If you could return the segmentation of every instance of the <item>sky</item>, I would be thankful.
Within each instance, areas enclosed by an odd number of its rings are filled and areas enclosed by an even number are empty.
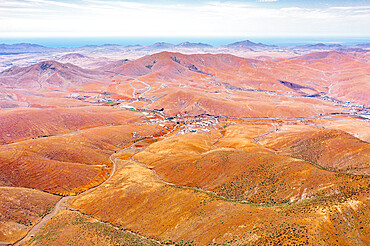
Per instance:
[[[173,37],[339,37],[370,37],[370,0],[363,1],[331,0],[327,1],[311,0],[274,0],[220,1],[190,0],[186,1],[168,0],[144,0],[138,1],[120,0],[0,0],[0,38],[29,37]]]

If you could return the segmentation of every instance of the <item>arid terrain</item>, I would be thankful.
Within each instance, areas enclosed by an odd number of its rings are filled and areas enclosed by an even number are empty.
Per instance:
[[[162,43],[145,46],[122,47],[118,45],[88,46],[77,48],[51,48],[30,44],[0,45],[0,245],[365,245],[370,245],[370,63],[369,44],[348,46],[317,44],[284,47],[246,41],[215,47],[206,44],[185,42],[177,45]]]

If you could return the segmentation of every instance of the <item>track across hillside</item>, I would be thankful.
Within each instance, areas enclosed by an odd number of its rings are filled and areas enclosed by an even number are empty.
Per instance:
[[[108,178],[103,182],[97,186],[96,186],[76,195],[72,195],[64,197],[56,204],[51,212],[41,219],[38,223],[34,225],[30,231],[21,239],[13,244],[15,246],[19,246],[23,245],[28,241],[35,235],[56,215],[61,211],[63,210],[70,209],[67,206],[70,199],[84,193],[90,192],[98,188],[105,183],[111,179],[117,170],[117,166],[116,159],[118,157],[114,157],[115,153],[113,153],[109,158],[109,159],[112,163],[112,167],[111,172]],[[122,151],[130,148],[137,142],[135,141],[132,143],[127,147],[121,150]],[[176,128],[176,125],[171,131],[160,137],[164,137],[173,132]],[[152,139],[159,138],[159,137],[151,137]],[[8,245],[7,243],[3,245]]]

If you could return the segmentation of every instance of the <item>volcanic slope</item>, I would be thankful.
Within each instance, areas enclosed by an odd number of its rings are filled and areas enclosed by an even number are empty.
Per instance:
[[[329,51],[327,52],[318,52],[287,59],[282,59],[274,63],[270,63],[271,69],[270,73],[274,76],[286,81],[297,83],[303,86],[307,86],[327,95],[344,101],[350,100],[352,102],[370,105],[368,90],[370,91],[368,80],[369,80],[370,62],[368,53],[348,52]],[[314,91],[304,91],[309,94],[314,94]]]
[[[114,124],[126,124],[141,121],[145,119],[142,114],[135,113],[130,111],[124,111],[108,107],[96,107],[90,107],[63,108],[41,109],[32,108],[12,109],[4,109],[0,111],[0,127],[2,130],[0,133],[0,144],[4,144],[28,139],[33,138],[46,137],[59,134],[71,132],[88,128]]]
[[[340,172],[354,174],[370,174],[370,165],[369,161],[370,157],[370,144],[355,137],[341,130],[327,129],[301,129],[298,127],[286,127],[280,131],[267,136],[260,142],[268,148],[272,149],[281,153],[286,153],[294,157],[306,160],[316,164],[325,169]]]
[[[350,86],[361,92],[355,101],[366,103],[366,85],[350,83],[360,76],[366,76],[369,66],[367,55],[356,56],[355,54],[338,52],[325,54],[314,53],[309,57],[298,57],[290,59],[267,59],[263,61],[243,58],[230,55],[215,55],[207,54],[185,55],[179,53],[163,52],[101,69],[116,75],[120,75],[133,80],[122,83],[114,88],[119,88],[128,83],[133,89],[133,97],[138,97],[137,107],[155,109],[163,108],[165,113],[172,115],[181,114],[208,114],[228,116],[263,117],[274,117],[289,118],[310,116],[315,114],[338,113],[343,112],[343,108],[339,107],[335,100],[324,96],[338,96],[342,101],[346,98],[333,92],[338,84],[343,84],[342,90]],[[315,64],[320,62],[324,65],[316,69]],[[340,77],[346,73],[346,79],[340,82]],[[335,65],[339,56],[341,65]],[[307,59],[313,59],[312,63],[305,63]],[[117,93],[117,89],[110,92]],[[351,102],[354,97],[350,96]]]
[[[368,86],[366,80],[370,66],[368,54],[331,51],[329,52],[319,52],[293,58],[269,59],[262,60],[241,58],[232,55],[222,54],[217,55],[211,54],[204,54],[186,55],[179,53],[163,52],[145,57],[123,64],[101,68],[110,72],[137,78],[146,82],[158,80],[180,84],[187,86],[197,86],[205,88],[211,88],[218,85],[230,90],[257,90],[274,91],[280,93],[289,93],[295,95],[313,95],[319,93],[339,98],[344,100],[347,92],[349,99],[368,104],[366,90]],[[357,79],[359,83],[352,83]],[[289,82],[284,84],[280,81]]]
[[[134,77],[147,82],[158,80],[172,82],[188,84],[198,81],[202,81],[201,85],[207,86],[208,84],[221,83],[225,80],[229,83],[247,84],[250,80],[248,74],[252,74],[256,67],[262,63],[261,61],[242,58],[236,56],[225,54],[216,55],[212,54],[203,54],[185,55],[180,53],[163,52],[151,55],[136,60],[110,69],[109,71],[118,74]],[[286,88],[275,79],[271,81],[263,80],[264,83],[258,82],[265,87],[256,89],[278,88],[286,91]]]
[[[154,143],[141,152],[133,156],[134,159],[154,170],[164,181],[185,186],[197,187],[214,192],[225,197],[255,203],[261,203],[274,204],[295,201],[324,194],[329,195],[334,187],[339,189],[343,180],[336,181],[334,173],[321,170],[305,161],[277,154],[257,144],[252,140],[260,134],[265,134],[269,130],[267,126],[241,125],[243,126],[228,126],[224,137],[200,134],[194,135],[180,135]],[[356,151],[351,149],[347,152],[357,155]],[[364,156],[363,161],[368,160],[370,156]]]
[[[305,117],[322,114],[328,114],[332,112],[342,112],[342,109],[333,107],[333,105],[328,103],[324,103],[320,100],[312,98],[298,98],[290,99],[289,97],[281,95],[272,95],[255,92],[237,92],[233,95],[228,95],[226,99],[224,94],[205,93],[196,89],[183,89],[171,89],[162,91],[157,94],[159,99],[146,107],[154,110],[163,108],[164,113],[171,115],[183,114],[197,115],[204,114],[208,114],[216,116],[235,117],[261,117],[284,118],[288,118]]]
[[[298,244],[321,245],[369,245],[369,206],[368,143],[361,140],[367,138],[367,133],[339,123],[339,116],[351,122],[361,120],[358,126],[368,124],[362,117],[349,117],[349,113],[366,113],[366,105],[352,109],[352,104],[342,102],[328,96],[347,100],[342,92],[354,88],[348,100],[361,103],[367,103],[368,54],[364,53],[321,52],[288,59],[247,59],[229,55],[183,55],[179,53],[162,52],[132,61],[124,60],[112,63],[97,70],[85,70],[72,65],[52,62],[39,63],[26,68],[14,68],[1,73],[0,107],[26,106],[39,108],[2,110],[0,114],[5,131],[1,134],[0,159],[0,185],[16,189],[33,188],[59,195],[76,195],[71,201],[70,209],[79,211],[63,211],[50,221],[31,243],[42,245],[54,241],[62,244],[65,240],[75,245],[92,244],[98,240],[108,244],[118,242],[127,235],[116,229],[130,230],[162,242],[195,243],[202,245],[221,243],[240,245]],[[25,217],[34,223],[37,219],[35,213],[49,208],[34,204],[36,210]],[[118,169],[107,182],[102,183],[112,171],[112,161]],[[55,204],[55,195],[45,196],[46,204]],[[118,228],[112,228],[107,224],[95,226],[96,220],[109,223]],[[66,233],[54,233],[61,225],[66,226]],[[14,235],[24,233],[17,223]],[[8,211],[14,205],[8,202],[3,210]],[[131,107],[132,112],[118,109],[119,105],[126,108]],[[140,109],[147,118],[137,115]],[[360,135],[360,139],[343,131]],[[334,129],[318,129],[319,125]],[[20,206],[20,210],[27,210],[27,206]]]
[[[370,141],[370,126],[369,122],[365,121],[361,118],[355,117],[345,117],[347,118],[335,117],[337,118],[329,119],[320,119],[315,121],[315,124],[322,128],[335,129],[345,131],[358,138],[369,143]]]
[[[60,198],[60,197],[36,190],[16,187],[0,187],[0,242],[13,243],[24,236],[32,225],[36,224],[40,219],[50,211]]]
[[[86,245],[84,246],[92,245],[121,245],[134,246],[141,245],[150,246],[161,245],[154,240],[147,239],[139,235],[136,235],[131,232],[122,231],[117,228],[90,217],[80,214],[80,213],[66,210],[61,212],[57,215],[43,228],[39,234],[34,237],[24,245],[36,246],[37,245],[63,245],[67,243],[69,245]]]
[[[338,97],[342,100],[347,100],[342,92],[347,92],[349,100],[367,104],[367,73],[369,69],[368,56],[364,54],[334,52],[325,54],[317,53],[290,59],[247,59],[225,54],[220,55],[208,54],[184,55],[179,53],[162,52],[134,60],[115,62],[95,70],[89,70],[50,61],[23,68],[14,68],[1,72],[0,77],[4,88],[0,97],[0,107],[11,107],[27,106],[35,107],[86,106],[92,103],[99,103],[98,97],[106,97],[104,102],[117,103],[124,103],[137,108],[148,109],[164,109],[165,114],[208,114],[228,116],[293,118],[311,116],[315,114],[341,113],[344,109],[325,96]],[[316,68],[317,62],[323,65]],[[72,93],[80,95],[70,97]]]
[[[0,146],[0,184],[7,186],[15,186],[33,188],[57,194],[67,195],[81,192],[99,184],[107,178],[110,172],[112,163],[108,158],[113,152],[128,145],[134,140],[141,137],[150,136],[162,132],[163,128],[157,125],[140,125],[135,124],[131,125],[103,126],[60,135],[28,140]],[[135,135],[134,132],[140,132]]]
[[[35,108],[45,108],[68,107],[75,107],[90,106],[92,105],[81,100],[78,100],[68,97],[72,93],[69,91],[62,91],[58,89],[52,90],[43,90],[38,91],[26,89],[14,89],[8,88],[4,89],[0,88],[0,106],[2,109],[15,108],[24,108],[28,107]]]
[[[105,57],[95,58],[77,53],[70,53],[62,56],[57,59],[58,62],[64,63],[68,63],[88,69],[94,69],[105,65],[114,61]]]
[[[151,103],[164,95],[157,92],[167,87],[167,91],[187,87],[191,89],[196,88],[207,98],[217,98],[226,103],[237,99],[234,95],[258,98],[266,94],[271,97],[282,94],[287,97],[275,99],[281,102],[293,102],[300,101],[302,96],[328,96],[340,99],[344,102],[348,100],[356,103],[369,104],[368,85],[369,58],[367,53],[330,51],[314,53],[287,59],[288,58],[274,59],[270,58],[262,59],[248,59],[226,54],[202,54],[186,55],[179,53],[163,52],[143,57],[133,61],[125,60],[114,62],[95,70],[83,69],[71,64],[64,64],[54,61],[46,61],[27,67],[14,67],[0,73],[1,85],[7,89],[0,98],[0,102],[6,107],[22,106],[24,102],[30,101],[36,106],[36,99],[49,100],[38,105],[44,107],[48,104],[56,106],[54,99],[46,96],[43,92],[58,92],[55,97],[67,97],[69,91],[90,92],[99,93],[106,91],[117,98],[147,100],[143,107],[147,106]],[[63,98],[63,106],[74,101],[68,98]],[[83,101],[76,101],[77,105],[83,106],[88,105]],[[307,99],[306,104],[318,104]],[[267,101],[262,98],[258,102],[263,104]],[[8,91],[15,88],[19,91]],[[250,92],[255,92],[251,97]],[[133,90],[129,94],[127,90]],[[280,108],[276,111],[284,110]]]
[[[12,67],[0,73],[1,81],[0,85],[9,88],[18,88],[38,90],[45,88],[67,88],[73,86],[79,86],[85,83],[93,81],[107,81],[107,75],[96,70],[83,69],[69,63],[65,64],[54,61],[45,61],[26,67]]]
[[[221,243],[251,245],[282,244],[282,243],[319,245],[324,243],[331,244],[339,241],[343,245],[367,245],[369,201],[367,196],[369,184],[369,177],[334,173],[323,170],[305,161],[277,154],[256,143],[254,139],[269,132],[269,125],[244,125],[229,126],[220,132],[216,129],[206,134],[196,134],[174,135],[152,144],[131,157],[116,161],[120,163],[118,172],[110,180],[94,191],[82,194],[73,199],[72,207],[84,213],[123,229],[138,231],[145,236],[150,236],[162,241],[194,242],[200,245],[206,245],[210,243]]]

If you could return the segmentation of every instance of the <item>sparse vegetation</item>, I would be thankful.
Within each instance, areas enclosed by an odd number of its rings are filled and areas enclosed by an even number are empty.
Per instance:
[[[41,213],[40,212],[39,217],[43,217],[42,218],[44,217],[52,211],[54,207],[50,207],[48,208]]]
[[[370,245],[369,166],[369,126],[365,116],[369,114],[367,91],[368,77],[360,75],[369,70],[368,53],[357,47],[346,52],[327,51],[299,56],[302,50],[289,48],[289,53],[282,52],[282,47],[271,47],[272,54],[260,53],[260,48],[268,50],[268,46],[245,41],[235,45],[232,52],[237,52],[239,45],[253,45],[253,51],[243,47],[243,55],[253,54],[259,58],[247,59],[227,54],[198,54],[187,55],[169,52],[154,53],[135,60],[127,59],[111,63],[110,58],[96,58],[102,50],[114,50],[115,59],[121,47],[102,46],[94,50],[94,57],[75,54],[63,55],[62,59],[73,60],[65,64],[54,61],[41,62],[27,67],[13,67],[0,73],[0,176],[0,242],[13,243],[25,236],[26,245],[170,245],[174,246],[209,245],[245,246],[264,245]],[[82,58],[90,66],[96,66],[100,69],[82,69],[71,63]],[[190,52],[194,44],[185,43],[171,48],[188,47]],[[15,64],[25,61],[27,54],[23,53],[21,59],[14,60]],[[315,49],[326,49],[328,45],[317,45]],[[227,51],[228,45],[217,51]],[[140,54],[149,50],[141,47]],[[197,47],[212,47],[196,44]]]
[[[123,245],[131,246],[143,245],[141,246],[161,245],[155,241],[151,240],[130,232],[117,229],[110,225],[100,222],[78,213],[79,212],[63,211],[54,217],[46,227],[41,230],[39,234],[34,236],[26,245],[59,245],[63,244],[74,245]]]

